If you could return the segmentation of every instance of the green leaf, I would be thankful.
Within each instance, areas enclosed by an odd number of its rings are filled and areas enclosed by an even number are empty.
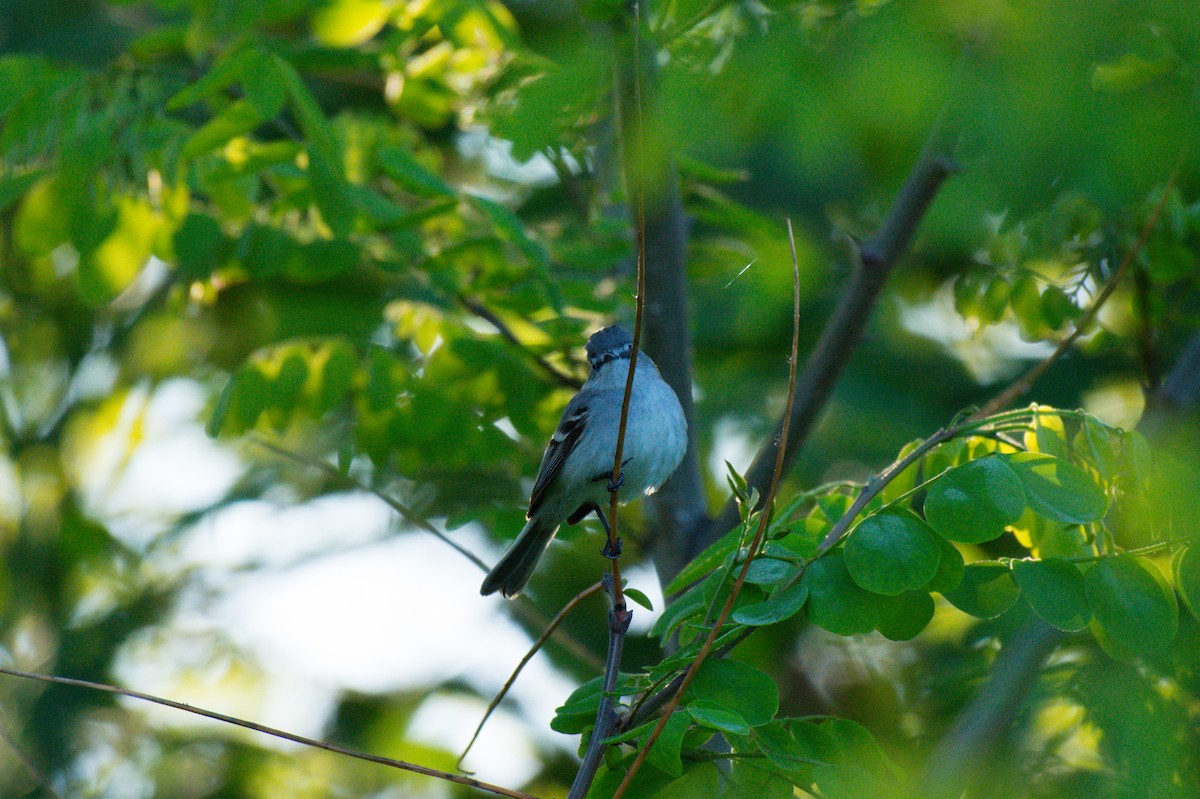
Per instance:
[[[724,561],[727,556],[737,548],[743,529],[741,524],[730,530],[708,547],[682,569],[664,590],[664,595],[671,596],[677,593],[714,570]]]
[[[795,565],[786,561],[760,555],[754,559],[747,571],[746,582],[753,585],[767,586],[778,584],[793,576],[797,569]]]
[[[622,590],[626,596],[639,605],[649,611],[653,612],[653,605],[651,601],[644,592],[638,589],[625,586]]]
[[[1086,524],[1101,518],[1107,510],[1107,498],[1103,489],[1083,470],[1067,462],[1042,453],[1020,452],[1002,456],[1012,468],[1023,485],[1028,506],[1044,518],[1069,524]]]
[[[4,211],[7,207],[23,196],[36,183],[47,173],[45,169],[33,169],[17,174],[0,174],[0,212]]]
[[[696,799],[696,797],[717,797],[720,778],[719,769],[712,763],[691,764],[686,773],[682,776],[654,792],[648,799]],[[635,799],[635,795],[631,792],[627,794],[631,799]]]
[[[685,709],[690,714],[697,724],[718,731],[735,735],[749,735],[751,727],[740,714],[718,703],[705,700],[697,700],[687,704]]]
[[[895,771],[869,731],[860,724],[847,719],[827,718],[819,724],[808,721],[792,723],[792,730],[802,749],[823,762],[813,767],[813,782],[820,787],[821,795],[833,799],[859,799],[863,797],[874,799],[885,799],[903,794],[904,788]]]
[[[697,585],[686,593],[667,604],[662,613],[652,627],[650,634],[665,640],[679,624],[689,618],[703,613],[706,607],[702,589],[702,585]]]
[[[877,626],[879,619],[878,597],[860,587],[851,577],[839,549],[814,561],[807,568],[801,582],[808,590],[807,615],[810,620],[827,631],[840,635],[855,635],[869,632]]]
[[[223,233],[218,222],[210,216],[201,214],[189,213],[174,234],[174,248],[177,255],[178,268],[182,277],[186,280],[204,280],[231,258],[233,253],[233,241]]]
[[[1019,592],[1008,567],[1001,563],[993,561],[981,561],[966,565],[960,586],[951,591],[943,594],[949,602],[967,614],[980,618],[994,618],[1004,613],[1018,598]]]
[[[246,100],[239,100],[232,103],[194,133],[184,145],[180,153],[181,158],[190,159],[210,152],[223,146],[235,137],[242,136],[252,131],[264,121],[257,108]]]
[[[938,569],[934,576],[922,589],[929,591],[936,591],[944,594],[956,588],[962,581],[965,566],[963,556],[956,546],[947,539],[941,536],[937,536],[939,547],[939,558]]]
[[[1025,494],[1021,481],[1004,459],[998,456],[986,456],[954,468],[942,474],[930,488],[924,506],[925,517],[933,529],[950,540],[965,543],[983,543],[994,539],[1003,534],[1005,526],[1017,520],[1025,506]]]
[[[1126,53],[1115,61],[1097,64],[1093,67],[1091,83],[1094,90],[1112,92],[1124,92],[1139,88],[1167,73],[1174,65],[1173,59],[1161,58],[1151,61],[1133,53]]]
[[[722,658],[705,659],[685,695],[685,701],[700,701],[713,703],[734,711],[749,726],[757,727],[770,721],[778,710],[778,686],[771,677],[746,663]]]
[[[1059,558],[1048,558],[1043,560],[1019,560],[1012,563],[1013,577],[1022,594],[1038,616],[1056,628],[1066,631],[1076,631],[1085,628],[1093,615],[1088,605],[1083,575],[1073,563]]]
[[[380,164],[386,173],[406,190],[418,195],[431,197],[442,196],[453,196],[454,192],[439,176],[425,167],[408,151],[396,146],[390,146],[380,150],[378,156]]]
[[[556,709],[555,716],[551,721],[550,726],[554,731],[570,735],[579,734],[594,725],[599,703],[603,693],[603,675],[587,681],[572,692],[562,706]]]
[[[855,526],[846,539],[844,551],[845,564],[851,576],[859,586],[875,593],[891,596],[922,587],[937,574],[940,552],[936,535],[918,518],[907,513],[883,512],[868,517]]]
[[[1173,560],[1173,569],[1176,587],[1185,604],[1196,618],[1200,620],[1200,546],[1194,543],[1181,551]]]
[[[879,631],[884,637],[894,641],[906,641],[915,637],[927,627],[934,615],[935,603],[927,591],[910,591],[879,601],[880,610]]]
[[[681,752],[685,736],[690,726],[689,714],[684,712],[675,712],[670,717],[652,748],[647,752],[646,761],[650,764],[673,776],[679,777],[683,771]]]
[[[1118,473],[1118,459],[1115,445],[1119,440],[1115,431],[1090,416],[1085,418],[1073,441],[1074,450],[1078,453],[1085,453],[1096,469],[1102,480],[1112,481]]]
[[[788,619],[797,613],[808,598],[808,588],[802,581],[774,593],[766,601],[744,606],[735,610],[732,615],[735,622],[751,626],[758,626],[772,624]]]
[[[786,772],[796,773],[801,781],[807,778],[812,764],[817,761],[806,753],[783,721],[775,720],[754,730],[754,743],[773,765]]]
[[[1097,623],[1115,642],[1137,654],[1154,654],[1162,651],[1174,638],[1178,624],[1178,605],[1173,591],[1155,564],[1148,559],[1128,556],[1106,557],[1088,571],[1085,580],[1087,599]]]

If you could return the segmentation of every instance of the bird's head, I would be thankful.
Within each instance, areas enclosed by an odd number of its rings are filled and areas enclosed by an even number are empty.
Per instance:
[[[611,361],[619,359],[628,359],[631,355],[633,342],[628,332],[620,326],[611,326],[602,329],[593,334],[588,340],[585,348],[590,366],[593,373],[598,372],[603,365]]]

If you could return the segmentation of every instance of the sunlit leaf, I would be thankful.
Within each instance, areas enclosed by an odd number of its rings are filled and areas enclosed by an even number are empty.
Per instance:
[[[1147,559],[1128,556],[1103,558],[1087,572],[1085,580],[1087,599],[1098,625],[1119,644],[1136,653],[1151,654],[1162,651],[1174,637],[1178,624],[1178,605],[1173,591],[1155,564]]]
[[[844,550],[845,563],[851,576],[859,586],[878,594],[893,595],[923,587],[937,572],[940,553],[936,535],[916,516],[904,513],[884,512],[869,516],[853,528],[846,540]]]
[[[951,540],[966,543],[982,543],[998,537],[1004,532],[1004,528],[1019,518],[1025,505],[1025,493],[1020,480],[1001,456],[988,456],[968,462],[941,475],[928,491],[924,506],[924,512],[927,520],[934,530]]]
[[[1180,552],[1173,561],[1173,567],[1176,589],[1195,618],[1200,619],[1200,545],[1193,543]]]
[[[1020,452],[1002,456],[1013,469],[1023,486],[1029,507],[1047,519],[1072,524],[1085,524],[1099,519],[1106,512],[1108,504],[1106,495],[1090,476],[1072,464],[1045,454],[1032,452]]]

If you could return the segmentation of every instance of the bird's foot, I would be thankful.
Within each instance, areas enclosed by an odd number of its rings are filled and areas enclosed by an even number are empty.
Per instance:
[[[622,540],[618,537],[614,543],[610,541],[605,543],[605,545],[600,549],[600,553],[605,557],[611,560],[618,559],[622,552]]]

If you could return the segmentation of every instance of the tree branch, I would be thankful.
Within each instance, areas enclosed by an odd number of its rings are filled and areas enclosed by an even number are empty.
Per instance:
[[[497,795],[520,799],[538,799],[529,794],[484,782],[468,777],[452,774],[400,760],[366,753],[298,735],[220,713],[133,690],[111,685],[70,678],[28,672],[0,667],[0,674],[49,683],[76,687],[129,697],[201,716],[307,746],[366,761],[471,787]]]
[[[918,795],[930,799],[958,797],[984,752],[994,744],[1006,730],[1035,682],[1043,664],[1062,638],[1063,634],[1034,615],[1002,649],[995,662],[990,680],[971,701],[943,737],[926,764]]]
[[[696,439],[693,395],[693,354],[686,269],[690,226],[683,209],[676,166],[672,157],[668,132],[656,123],[655,108],[658,71],[652,43],[643,41],[635,48],[627,16],[620,15],[614,20],[617,73],[616,91],[618,128],[623,147],[623,166],[626,186],[644,185],[644,240],[646,268],[645,348],[681,402],[689,432],[687,453],[675,473],[647,502],[650,529],[655,531],[652,555],[660,581],[665,585],[698,551],[689,542],[705,520],[707,509]],[[640,91],[644,104],[645,134],[640,142],[636,95]],[[632,196],[629,204],[631,216],[637,213]]]
[[[961,96],[966,83],[965,74],[973,52],[968,47],[961,56],[953,87],[919,157],[878,231],[870,240],[855,248],[854,268],[850,281],[807,361],[797,387],[795,399],[787,414],[792,430],[784,456],[784,469],[790,465],[817,421],[852,352],[856,348],[885,283],[906,250],[943,183],[957,169],[951,157],[961,130],[965,101]],[[779,432],[784,424],[783,418],[775,424],[774,433],[760,449],[745,475],[748,485],[763,493],[771,478]],[[738,522],[738,510],[732,498],[702,535],[693,537],[688,560]]]

